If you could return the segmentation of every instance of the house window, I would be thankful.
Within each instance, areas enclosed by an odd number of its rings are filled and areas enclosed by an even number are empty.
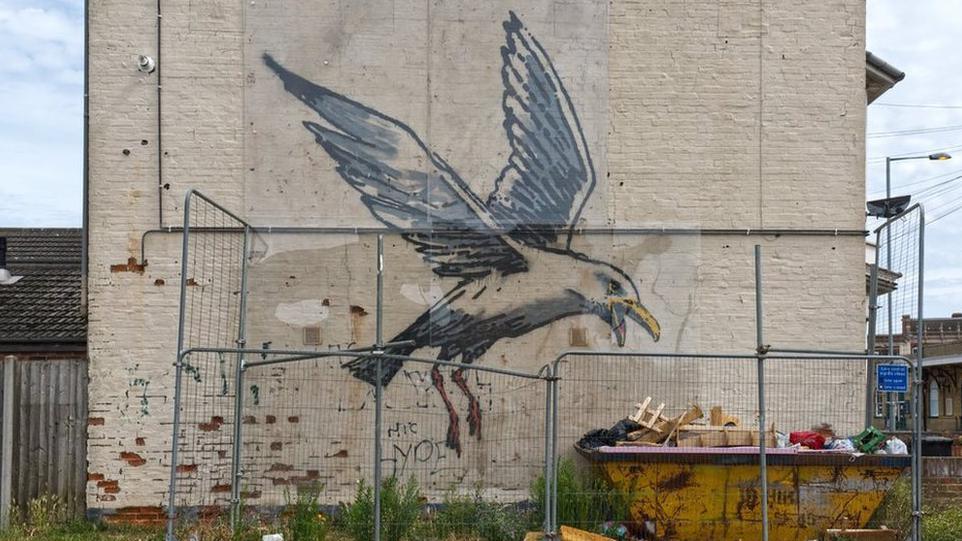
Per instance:
[[[945,397],[944,412],[942,413],[946,416],[951,417],[955,415],[954,410],[954,401],[953,397]]]
[[[938,383],[934,379],[930,381],[929,388],[929,417],[940,417],[940,391]]]
[[[886,398],[886,393],[877,391],[875,394],[875,417],[880,418],[885,416]]]

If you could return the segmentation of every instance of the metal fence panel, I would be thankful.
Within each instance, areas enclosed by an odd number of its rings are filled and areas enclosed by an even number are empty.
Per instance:
[[[559,395],[557,412],[559,473],[556,522],[591,530],[624,527],[634,534],[655,539],[762,538],[761,489],[756,359],[752,356],[605,354],[581,353],[565,357],[558,363]],[[830,427],[842,438],[858,435],[863,428],[861,385],[866,363],[865,357],[810,357],[772,354],[766,361],[766,425],[763,434],[774,430],[782,434],[766,435],[769,515],[769,531],[774,539],[815,538],[829,527],[854,527],[877,523],[908,525],[911,521],[911,509],[887,507],[890,516],[872,516],[885,495],[911,464],[908,456],[797,453],[785,448],[788,433]],[[668,444],[639,443],[588,451],[573,446],[589,430],[610,427],[633,412],[650,396],[649,411],[659,409],[666,418],[676,418],[696,403],[704,413],[701,423],[739,424],[731,430],[706,429],[705,437],[694,427]],[[588,471],[607,480],[607,485],[591,484],[589,476],[579,476],[578,471]],[[599,395],[608,397],[601,404],[584,398]],[[722,407],[712,420],[712,406]],[[588,512],[589,505],[601,511]]]
[[[237,499],[237,486],[232,477],[234,458],[234,423],[235,401],[238,397],[236,376],[242,356],[216,351],[196,351],[188,355],[183,353],[194,347],[236,348],[244,342],[243,318],[246,295],[244,280],[248,250],[249,229],[246,223],[210,199],[191,190],[185,198],[184,226],[173,426],[170,458],[170,485],[168,497],[168,538],[173,538],[174,521],[178,517],[219,513],[222,507]]]
[[[352,340],[344,349],[321,350],[320,330],[285,312],[290,328],[277,333],[255,309],[247,332],[248,266],[254,253],[263,260],[290,252],[276,261],[283,266],[296,251],[291,247],[274,252],[258,231],[205,196],[191,192],[185,206],[184,249],[171,470],[169,538],[173,538],[173,518],[219,514],[246,505],[261,512],[286,506],[304,490],[317,491],[321,504],[334,505],[353,499],[361,482],[374,486],[375,522],[391,527],[392,518],[380,513],[380,479],[415,480],[430,504],[475,497],[504,506],[527,505],[535,492],[545,512],[543,529],[551,534],[563,523],[595,530],[625,526],[636,535],[694,539],[734,533],[745,538],[761,538],[764,506],[771,505],[769,528],[778,539],[789,531],[818,535],[824,526],[866,524],[886,489],[908,464],[908,458],[825,454],[796,455],[775,440],[774,430],[786,433],[828,424],[843,437],[857,434],[863,428],[867,361],[865,355],[774,354],[774,349],[741,355],[570,353],[537,374],[393,354],[399,349],[381,347],[383,241],[379,237],[377,264],[350,267],[377,271],[377,334],[373,345],[357,344],[364,307],[350,305]],[[591,453],[573,452],[572,444],[589,429],[606,428],[632,412],[648,396],[668,420],[698,403],[707,419],[740,425],[724,435],[735,448],[706,450],[696,426],[682,429],[700,443],[679,440],[678,427],[670,428],[682,450],[648,446]],[[251,299],[250,307],[259,307],[259,295],[281,295],[298,277],[288,271],[278,283],[272,266],[270,276],[252,275],[256,283],[275,280]],[[392,381],[373,376],[366,364],[360,379],[350,377],[344,365],[379,360],[391,363]],[[295,294],[285,308],[306,306],[322,313],[330,299],[299,299]],[[297,275],[315,275],[320,269],[301,262]],[[602,477],[585,477],[578,471],[592,469]],[[497,445],[467,446],[474,438]],[[765,362],[765,381],[759,385],[759,366]],[[315,349],[292,349],[301,342]]]

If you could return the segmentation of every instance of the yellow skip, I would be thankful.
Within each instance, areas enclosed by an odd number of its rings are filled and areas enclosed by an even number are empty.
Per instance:
[[[616,541],[611,538],[581,530],[567,526],[560,526],[560,537],[561,541]],[[543,532],[530,532],[525,536],[524,541],[541,541],[543,538]]]

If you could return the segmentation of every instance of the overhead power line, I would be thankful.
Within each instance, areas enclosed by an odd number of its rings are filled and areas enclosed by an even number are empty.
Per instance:
[[[931,224],[956,212],[961,209],[962,209],[962,205],[958,205],[952,209],[932,218],[925,223]]]
[[[962,109],[962,105],[946,104],[915,104],[893,103],[872,103],[873,106],[895,107],[908,108],[921,108],[944,109]]]
[[[913,151],[909,152],[890,155],[888,157],[894,158],[899,157],[905,157],[917,155],[925,155],[935,153],[935,152],[957,150],[962,149],[962,145],[936,148]],[[876,162],[884,162],[887,156],[874,156],[867,158],[867,161],[875,163]]]
[[[962,169],[958,169],[948,172],[920,179],[907,183],[898,183],[898,184],[893,191],[905,191],[905,189],[925,184],[943,178],[962,174]],[[869,196],[873,196],[877,195],[882,198],[885,194],[885,190],[884,188],[874,190],[868,193]],[[931,185],[922,189],[927,190],[936,186],[942,185],[944,182]],[[881,182],[885,182],[883,178]],[[876,182],[872,182],[869,184],[873,184]],[[950,180],[955,180],[954,178]]]
[[[884,138],[927,134],[940,133],[944,133],[962,130],[962,125],[952,125],[948,126],[944,126],[927,128],[921,128],[901,130],[873,132],[866,133],[867,138]]]

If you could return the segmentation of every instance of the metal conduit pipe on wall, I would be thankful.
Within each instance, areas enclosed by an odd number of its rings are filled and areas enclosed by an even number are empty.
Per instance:
[[[163,206],[163,192],[164,188],[163,175],[162,100],[162,51],[161,47],[162,41],[162,11],[161,0],[157,0],[156,5],[156,92],[157,124],[156,128],[157,162],[157,179],[158,227],[164,227]]]
[[[792,236],[845,237],[855,236],[866,237],[869,231],[854,229],[760,229],[744,228],[740,229],[660,228],[588,228],[575,230],[575,234],[588,235],[664,235],[687,236],[695,235],[714,236],[734,235],[755,236]],[[289,226],[275,227],[266,226],[258,227],[251,226],[255,233],[298,234],[389,234],[401,232],[382,227],[352,227],[348,226],[310,227]],[[141,264],[147,264],[146,245],[149,236],[160,234],[183,234],[183,226],[170,226],[145,230],[141,237]],[[192,228],[194,232],[224,232],[223,229]],[[431,232],[427,230],[408,229],[403,233]],[[506,229],[504,233],[510,232]]]

